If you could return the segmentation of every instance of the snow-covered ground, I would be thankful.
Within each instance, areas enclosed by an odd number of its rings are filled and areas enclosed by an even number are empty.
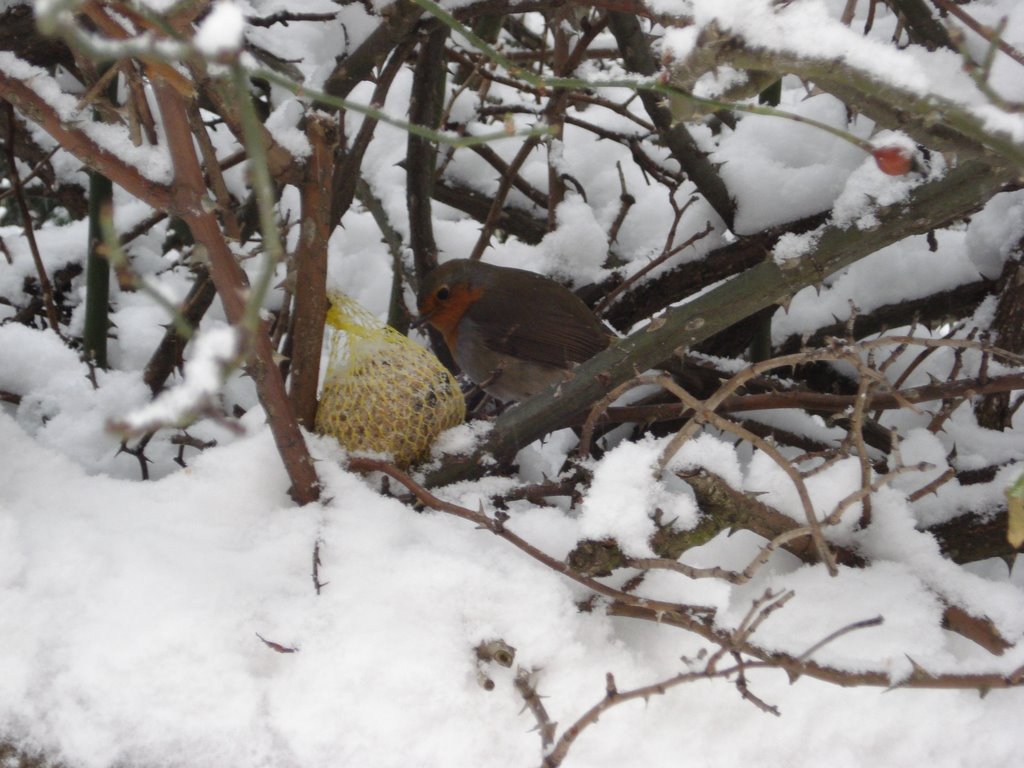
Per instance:
[[[219,394],[225,406],[245,408],[239,431],[208,419],[189,427],[190,436],[217,446],[182,451],[164,433],[148,444],[150,482],[107,427],[150,402],[140,371],[162,335],[166,314],[144,293],[117,292],[110,371],[93,374],[52,332],[0,324],[0,390],[21,398],[0,408],[0,737],[81,766],[452,768],[539,766],[542,754],[537,722],[513,684],[517,668],[528,672],[559,735],[605,695],[608,672],[622,691],[667,679],[717,648],[679,629],[577,609],[589,592],[486,531],[443,513],[418,511],[382,492],[379,480],[347,472],[340,447],[327,437],[307,436],[324,487],[323,502],[298,509],[249,380],[236,374]],[[935,463],[933,474],[907,476],[875,495],[873,525],[861,532],[844,523],[829,533],[837,543],[856,545],[873,563],[835,576],[780,552],[745,586],[658,571],[643,583],[644,596],[715,608],[720,626],[735,627],[766,588],[796,595],[758,629],[758,644],[798,655],[846,624],[882,616],[882,625],[853,632],[822,648],[813,658],[840,669],[884,671],[896,685],[918,665],[932,672],[1007,673],[1024,664],[1024,643],[997,657],[939,626],[945,605],[962,606],[984,616],[1012,643],[1024,639],[1024,568],[993,560],[962,568],[942,559],[932,538],[914,528],[997,505],[1018,471],[1011,465],[988,484],[944,486],[941,495],[910,505],[905,497],[945,469],[953,445],[962,468],[1024,459],[1024,432],[985,433],[962,408],[938,437],[908,414],[899,415],[905,461]],[[773,670],[750,670],[749,689],[782,714],[774,718],[743,699],[731,681],[704,680],[610,709],[575,742],[564,765],[582,768],[693,766],[809,768],[1016,766],[1024,753],[1024,689],[978,692],[843,688]],[[905,195],[906,180],[882,175],[871,157],[829,134],[769,117],[747,116],[717,139],[701,134],[739,204],[737,232],[751,231],[841,204],[852,222],[885,193]],[[559,227],[536,247],[509,238],[486,251],[488,262],[526,267],[584,285],[605,276],[606,232],[619,211],[619,158],[636,203],[614,245],[629,274],[661,251],[673,212],[661,186],[647,185],[622,148],[568,125],[561,160],[588,193],[587,203],[571,195],[558,211]],[[874,254],[817,290],[806,290],[774,318],[776,339],[810,331],[847,314],[852,300],[864,311],[996,274],[1024,232],[1024,194],[1008,192],[965,225],[937,234],[938,251],[917,237]],[[507,527],[559,560],[582,538],[614,535],[630,555],[644,556],[655,507],[682,522],[696,519],[696,506],[683,483],[653,478],[663,440],[617,444],[594,468],[594,481],[578,510],[512,502]],[[909,89],[928,89],[949,70],[916,50],[896,51],[835,28],[844,1],[793,3],[788,14],[809,6],[814,25],[788,28],[788,49],[821,55],[821,39],[846,46],[849,59]],[[331,239],[330,283],[383,317],[391,286],[391,259],[370,213],[354,207]],[[803,511],[788,478],[765,456],[708,433],[679,452],[678,466],[703,466],[803,523]],[[405,133],[381,124],[363,166],[374,192],[400,232],[405,230]],[[328,73],[339,40],[323,38],[323,25],[292,24],[286,31],[248,30],[254,41],[287,55],[310,50],[300,67],[313,80]],[[177,302],[188,290],[188,273],[162,254],[163,224],[131,245],[134,264],[165,296]],[[744,531],[687,553],[687,564],[742,569],[764,542]],[[557,471],[576,438],[561,431],[519,453],[520,481],[537,482]],[[43,226],[37,234],[48,270],[82,258],[86,227],[74,224]],[[452,209],[435,204],[435,234],[444,259],[472,250],[480,226]],[[807,482],[816,510],[826,512],[861,483],[858,462],[848,460]],[[787,82],[783,108],[845,128],[847,113],[836,99]],[[0,296],[16,296],[34,267],[19,228],[0,229],[14,262],[0,262]],[[702,24],[713,14],[750,35],[767,2],[694,0],[693,13]],[[663,267],[698,258],[722,241],[720,221],[699,201],[680,223],[681,240],[711,220],[719,230]],[[436,491],[443,498],[477,510],[513,481],[488,478]],[[1011,0],[992,0],[973,9],[990,24],[1007,14],[1006,40],[1024,45],[1024,10]],[[493,195],[493,171],[462,152],[448,174]],[[513,668],[479,661],[476,646],[498,638],[516,649]],[[992,81],[1015,99],[1024,96],[1019,74],[999,58]],[[947,374],[952,358],[940,352],[906,382],[910,387]],[[208,346],[233,339],[216,305],[201,327]],[[126,230],[150,211],[118,193],[117,226]],[[362,40],[372,27],[358,3],[344,8],[348,34]],[[539,151],[524,164],[522,176],[544,189],[548,159]],[[404,115],[411,82],[404,73],[389,93],[387,110]],[[283,91],[277,94],[282,136],[302,113]],[[873,40],[885,40],[895,21],[881,14]],[[245,12],[273,13],[280,4],[256,1]],[[246,174],[236,167],[227,182],[241,191]],[[198,364],[191,385],[209,392]],[[310,3],[308,11],[338,10],[334,3]],[[873,125],[861,118],[854,130],[870,137]],[[609,115],[608,127],[624,130],[629,121]],[[297,193],[282,196],[296,219]],[[470,441],[466,427],[446,442]],[[493,145],[507,159],[516,144]],[[368,100],[368,83],[351,96]],[[81,306],[70,330],[81,332]]]

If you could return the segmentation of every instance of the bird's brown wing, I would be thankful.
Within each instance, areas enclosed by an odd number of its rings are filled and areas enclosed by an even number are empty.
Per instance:
[[[511,289],[489,286],[487,291],[502,294],[488,297],[498,300],[474,304],[470,311],[472,319],[486,340],[486,345],[494,351],[557,368],[567,368],[586,361],[608,346],[612,337],[580,299],[568,291],[538,308],[527,294],[538,288],[529,281],[521,281]],[[540,291],[545,295],[551,291]]]

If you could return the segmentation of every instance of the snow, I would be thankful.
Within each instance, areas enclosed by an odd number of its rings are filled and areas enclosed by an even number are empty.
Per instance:
[[[561,202],[556,212],[556,228],[545,236],[540,247],[552,275],[578,287],[598,281],[606,272],[602,267],[608,252],[608,242],[604,227],[597,221],[591,208],[582,198],[574,196]]]
[[[705,469],[716,474],[732,487],[739,487],[743,481],[743,471],[735,449],[727,443],[709,434],[702,434],[684,444],[672,458],[668,465],[672,471],[692,471],[698,469]]]
[[[866,38],[858,32],[841,24],[821,0],[809,0],[793,5],[782,6],[762,0],[691,0],[693,18],[699,28],[715,22],[722,30],[740,35],[754,47],[791,53],[808,58],[841,59],[885,82],[920,94],[927,93],[932,82],[924,64],[882,42]],[[678,59],[693,47],[687,36],[680,39],[680,49],[677,56],[671,36],[666,42],[669,48]],[[654,9],[678,13],[678,6],[669,0],[659,0],[650,4]]]
[[[264,124],[277,143],[284,147],[298,159],[304,159],[309,157],[312,151],[308,139],[303,131],[296,127],[305,114],[305,110],[302,104],[296,99],[290,99],[279,104],[267,119]]]
[[[778,239],[772,251],[772,257],[774,262],[784,269],[813,251],[821,237],[821,228],[801,234],[786,233]]]
[[[5,363],[0,370],[0,390],[23,393],[16,417],[24,430],[42,445],[56,446],[77,458],[81,466],[94,471],[108,471],[119,441],[107,431],[107,421],[122,408],[141,406],[148,400],[148,390],[137,375],[119,371],[97,372],[98,387],[93,387],[88,378],[88,370],[80,362],[76,353],[65,346],[51,333],[33,330],[14,324],[0,325],[0,357]]]
[[[214,3],[208,15],[200,22],[193,40],[194,44],[199,52],[213,59],[225,54],[237,53],[244,41],[245,19],[239,6],[231,0],[220,0]]]
[[[133,145],[125,128],[94,121],[90,110],[80,111],[77,99],[61,90],[56,79],[52,77],[43,69],[32,65],[18,58],[10,51],[0,51],[0,69],[7,77],[23,81],[49,106],[53,109],[61,122],[72,124],[87,135],[97,146],[131,164],[144,177],[158,183],[167,183],[172,178],[172,168],[169,155],[161,148]]]
[[[183,382],[175,387],[162,392],[149,404],[131,412],[118,424],[118,428],[129,432],[142,433],[165,426],[186,426],[204,411],[213,407],[221,387],[228,374],[238,361],[240,345],[237,329],[229,327],[221,327],[203,332],[194,341],[194,356],[185,365]]]
[[[654,479],[654,468],[667,439],[646,439],[638,442],[623,442],[603,457],[594,469],[593,478],[580,512],[580,532],[585,538],[599,540],[606,538],[616,539],[624,553],[633,557],[651,557],[655,555],[648,542],[655,531],[655,513],[663,514],[666,521],[675,519],[682,530],[696,525],[698,514],[695,504],[688,495],[672,492],[661,482]]]
[[[777,312],[772,325],[773,339],[778,342],[792,334],[802,334],[850,317],[851,301],[861,312],[869,312],[897,301],[922,297],[981,279],[975,262],[983,258],[992,262],[1001,258],[989,240],[999,232],[973,236],[976,246],[971,248],[972,233],[985,229],[987,218],[982,213],[983,219],[973,219],[967,230],[953,229],[935,233],[940,249],[934,253],[924,236],[910,238],[897,245],[884,248],[859,261],[843,272],[829,279],[824,286],[807,288],[796,294],[789,306]],[[878,179],[883,176],[869,159],[864,167],[865,174]],[[863,290],[868,281],[871,286],[871,290]],[[1001,205],[997,196],[992,205]]]
[[[972,225],[968,230],[965,243],[969,256],[979,272],[987,278],[993,279],[999,276],[1006,258],[1016,247],[1024,232],[1024,192],[1015,191],[998,194],[985,209],[972,218]]]
[[[0,441],[10,449],[0,471],[5,496],[0,519],[0,627],[6,640],[0,659],[0,723],[5,731],[88,767],[130,761],[159,764],[228,765],[529,765],[539,761],[537,737],[510,684],[511,671],[487,665],[495,690],[480,687],[474,645],[498,636],[516,648],[516,663],[533,670],[552,717],[567,724],[603,695],[603,673],[614,672],[620,688],[654,681],[679,666],[677,655],[696,651],[693,639],[574,610],[579,589],[488,534],[441,514],[418,515],[333,463],[338,450],[319,438],[312,442],[330,502],[294,509],[269,433],[255,413],[245,420],[248,436],[196,458],[187,470],[148,484],[85,474],[74,462],[35,442],[9,417],[0,415]],[[1015,724],[1021,692],[994,692],[985,699],[966,693],[848,691],[805,680],[790,688],[780,673],[750,673],[759,694],[783,706],[779,721],[743,704],[728,685],[699,684],[607,714],[574,748],[568,765],[615,765],[629,743],[633,758],[655,766],[685,758],[723,766],[759,753],[761,765],[801,765],[788,745],[808,738],[839,750],[838,764],[914,765],[925,753],[936,766],[957,766],[965,753],[1002,766],[1021,745]],[[854,667],[885,658],[895,678],[908,670],[907,652],[920,664],[950,659],[942,633],[934,631],[937,603],[908,566],[880,563],[862,572],[843,570],[837,580],[821,579],[811,567],[771,577],[770,586],[797,590],[793,603],[763,626],[767,643],[792,648],[794,627],[807,645],[846,622],[885,615],[886,624],[835,643],[821,658]],[[573,525],[560,512],[516,512],[512,524],[526,533]],[[311,552],[319,541],[321,595],[311,589]],[[751,589],[736,594],[727,621],[747,611]],[[852,707],[862,712],[854,736],[844,714]],[[256,634],[298,652],[280,655]]]
[[[323,485],[323,502],[298,508],[251,381],[231,366],[239,341],[215,302],[164,395],[153,401],[141,374],[169,318],[146,294],[114,288],[110,371],[93,371],[54,333],[9,322],[0,325],[0,392],[17,396],[0,404],[0,738],[84,768],[115,765],[238,768],[533,766],[544,757],[534,718],[513,686],[518,670],[528,672],[560,734],[603,697],[609,672],[621,690],[665,680],[718,648],[677,627],[610,616],[587,589],[470,522],[403,503],[399,484],[347,471],[344,453],[332,440],[305,434]],[[882,427],[899,427],[904,464],[928,463],[872,494],[872,525],[858,528],[859,503],[825,537],[870,559],[869,567],[827,570],[777,550],[745,585],[653,570],[636,589],[639,597],[710,607],[718,629],[737,628],[766,589],[794,594],[753,636],[764,647],[798,655],[848,624],[881,617],[882,624],[852,632],[814,652],[814,661],[848,671],[881,671],[894,685],[915,671],[1008,673],[1024,664],[1024,566],[996,561],[961,567],[944,558],[926,528],[968,511],[996,509],[1024,459],[1021,427],[993,434],[962,407],[934,435],[929,411],[881,415]],[[782,712],[776,719],[743,700],[732,681],[702,681],[610,709],[572,745],[566,767],[675,766],[807,768],[1014,766],[1020,763],[1024,690],[962,691],[847,689],[773,670],[749,669],[749,689]],[[655,471],[669,437],[633,439],[627,427],[605,436],[579,503],[504,501],[505,528],[560,561],[583,539],[615,538],[626,555],[646,558],[658,523],[690,531],[702,523],[693,493],[677,474],[703,468],[804,526],[807,513],[789,476],[766,453],[709,429],[681,447],[662,474]],[[832,224],[870,228],[879,205],[899,205],[916,186],[946,170],[936,152],[925,171],[887,177],[866,152],[814,127],[748,114],[721,135],[692,126],[739,203],[735,235],[831,209]],[[569,123],[554,150],[558,168],[573,177],[551,232],[535,247],[503,232],[483,254],[487,262],[531,268],[578,286],[639,271],[662,251],[675,214],[662,186],[646,179],[623,148]],[[796,296],[772,321],[777,341],[890,303],[998,276],[1024,234],[1024,192],[1008,192],[961,225],[893,244]],[[736,31],[763,48],[852,61],[886,83],[919,93],[936,90],[983,111],[957,57],[886,44],[896,20],[879,6],[878,32],[869,39],[835,20],[845,1],[649,0],[648,7]],[[289,60],[315,84],[376,26],[361,4],[305,3],[302,11],[339,13],[335,22],[246,29],[243,14],[270,15],[288,4],[255,1],[215,4],[196,42],[208,53],[236,51],[245,37]],[[394,262],[370,213],[356,204],[330,238],[329,282],[382,317],[387,310]],[[494,517],[497,495],[558,478],[578,438],[566,428],[519,451],[517,476],[467,481],[433,491],[446,501]],[[133,149],[124,133],[93,122],[49,75],[0,51],[0,70],[28,81],[65,120],[88,121],[89,134],[157,182],[170,180],[170,162],[158,149]],[[403,131],[381,124],[365,158],[366,179],[393,225],[407,241]],[[186,251],[164,255],[164,222],[129,245],[134,266],[161,294],[180,302],[190,284]],[[766,543],[750,531],[723,531],[681,559],[688,566],[744,570]],[[146,447],[150,482],[110,426],[179,422],[214,402],[234,420],[200,418],[188,427],[189,447],[172,443],[181,430],[160,431]],[[861,463],[847,458],[806,478],[811,508],[822,519],[861,484]],[[74,223],[39,227],[37,238],[49,273],[83,260],[87,227]],[[310,151],[299,126],[308,105],[274,86],[268,129],[297,158]],[[996,657],[940,626],[950,605],[986,619],[1015,647]],[[443,258],[466,256],[480,235],[477,221],[435,203],[435,235]],[[712,221],[713,234],[657,268],[648,280],[733,238],[701,200],[679,222],[677,242]],[[782,109],[844,128],[848,117],[839,101],[787,80]],[[0,297],[18,296],[35,269],[19,227],[0,227],[13,264],[0,258]],[[493,196],[499,174],[478,156],[461,150],[444,177]],[[492,427],[477,420],[444,433],[433,448],[435,463],[470,454]],[[843,430],[806,413],[772,411],[745,416],[836,443]],[[916,502],[907,498],[945,472],[1003,465],[992,480],[968,486],[955,480]],[[1008,0],[976,8],[989,25],[1008,14],[1007,41],[1023,42],[1024,11]],[[622,115],[607,115],[600,127],[635,136],[654,161],[673,167],[641,126]],[[942,349],[917,368],[906,387],[948,377],[955,354]],[[781,266],[808,253],[819,234],[784,237],[771,254]],[[498,638],[516,649],[512,669],[478,660],[476,646]],[[524,180],[546,189],[549,155],[542,143],[521,167]],[[1009,98],[1022,98],[1019,71],[998,57],[992,83]],[[118,192],[115,226],[123,232],[149,214],[148,208]],[[382,108],[396,116],[407,112],[412,78],[400,73]],[[858,118],[852,130],[875,146],[909,142]],[[679,59],[696,44],[697,27],[672,32],[665,45]],[[84,288],[78,279],[69,295],[72,333],[80,333]],[[624,190],[636,199],[614,243],[607,240]],[[244,200],[248,174],[244,164],[227,171],[229,190]],[[473,113],[477,96],[470,88],[451,104],[453,119]],[[210,134],[222,158],[238,146],[220,124]],[[297,191],[282,194],[281,219],[298,220]],[[726,70],[697,84],[708,94],[737,74]],[[516,101],[510,89],[495,83],[487,96],[497,105]],[[61,152],[54,161],[65,178],[77,173],[78,163]],[[491,147],[507,163],[519,145],[499,141]],[[348,111],[344,135],[354,137],[364,117]],[[898,377],[918,353],[910,349],[888,371]],[[625,101],[625,88],[594,88],[595,95]],[[373,86],[363,82],[351,97],[367,103]],[[618,588],[636,573],[626,570],[605,580]],[[239,254],[246,269],[259,268],[252,249]],[[515,114],[517,129],[536,123],[537,115]],[[682,205],[694,191],[685,181],[674,198]],[[1008,134],[1018,130],[1019,117],[1001,115]],[[528,209],[533,203],[516,191],[511,204]],[[964,368],[978,370],[978,355],[966,354]]]
[[[843,190],[849,176],[866,158],[863,150],[809,125],[797,124],[772,116],[746,115],[738,123],[737,128],[722,140],[710,159],[721,166],[720,172],[730,190],[736,190],[737,206],[735,229],[738,234],[754,232],[787,221],[808,216],[829,209]],[[846,124],[846,108],[831,95],[822,95],[802,100],[792,94],[780,108],[797,115],[838,127]],[[860,132],[870,129],[870,121],[861,121]]]

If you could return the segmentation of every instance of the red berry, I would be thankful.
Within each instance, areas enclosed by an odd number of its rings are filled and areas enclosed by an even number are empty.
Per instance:
[[[878,167],[885,174],[896,176],[904,175],[910,172],[913,158],[911,152],[905,147],[890,145],[874,149],[872,153]]]

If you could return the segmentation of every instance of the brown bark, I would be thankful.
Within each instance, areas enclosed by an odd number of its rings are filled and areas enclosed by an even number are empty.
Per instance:
[[[1006,263],[1000,282],[1001,286],[995,317],[992,326],[994,334],[993,342],[1000,347],[1012,352],[1024,352],[1024,270],[1018,260],[1011,260]],[[1010,391],[987,394],[976,405],[975,412],[979,425],[987,428],[1001,431],[1009,427],[1012,417]]]
[[[209,269],[229,322],[242,328],[246,309],[247,279],[229,248],[214,214],[205,210],[202,203],[206,190],[202,169],[196,156],[183,98],[180,93],[162,81],[155,81],[154,86],[175,170],[175,182],[171,207],[189,227],[197,244],[205,247],[209,261]],[[264,321],[259,328],[249,330],[247,370],[254,382],[276,444],[292,484],[290,492],[296,503],[305,504],[319,499],[319,484],[313,463],[289,404],[282,377],[273,359],[274,354]]]
[[[292,407],[300,424],[308,429],[313,429],[317,410],[317,390],[325,319],[328,308],[326,289],[331,194],[334,166],[333,158],[338,138],[336,119],[314,114],[308,121],[307,132],[312,148],[312,156],[307,166],[306,177],[301,189],[301,211],[300,236],[294,257],[295,267],[294,306],[290,398]]]
[[[123,160],[115,151],[99,145],[84,133],[65,123],[50,104],[45,101],[26,83],[0,70],[0,96],[10,102],[24,115],[45,130],[67,151],[73,154],[90,168],[109,178],[112,182],[153,207],[161,209],[172,209],[172,194],[169,186],[152,180],[143,175],[135,166]]]
[[[158,393],[175,369],[181,366],[184,348],[187,341],[172,324],[167,329],[160,343],[150,358],[144,370],[143,380],[154,394]],[[197,328],[202,318],[213,302],[216,295],[216,290],[207,269],[201,268],[196,271],[191,288],[183,303],[181,310],[182,319],[192,328]]]

